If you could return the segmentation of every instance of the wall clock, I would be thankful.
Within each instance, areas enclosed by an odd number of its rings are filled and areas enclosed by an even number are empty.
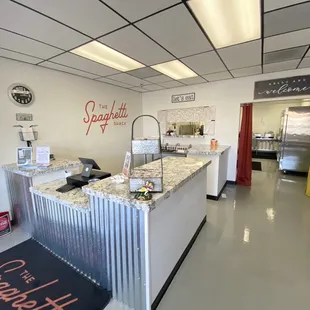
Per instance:
[[[8,89],[8,95],[11,100],[15,104],[20,107],[27,107],[31,105],[34,101],[34,92],[28,86],[23,84],[18,83],[16,84],[12,84]]]

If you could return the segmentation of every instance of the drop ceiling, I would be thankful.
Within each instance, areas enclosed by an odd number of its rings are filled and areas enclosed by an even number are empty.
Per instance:
[[[310,67],[310,1],[290,0],[265,0],[260,3],[262,37],[255,40],[217,49],[209,39],[208,34],[199,23],[186,0],[55,0],[51,1],[33,0],[0,0],[0,57],[11,59],[54,70],[60,71],[139,92],[148,92],[183,86],[230,79],[271,72]],[[143,64],[146,67],[126,72],[122,72],[107,66],[71,53],[74,49],[95,40]],[[175,80],[150,67],[174,60],[179,60],[198,75],[187,79]]]

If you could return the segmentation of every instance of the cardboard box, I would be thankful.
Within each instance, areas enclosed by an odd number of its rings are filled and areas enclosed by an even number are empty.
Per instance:
[[[5,236],[9,234],[12,230],[11,225],[9,212],[0,212],[0,238]]]

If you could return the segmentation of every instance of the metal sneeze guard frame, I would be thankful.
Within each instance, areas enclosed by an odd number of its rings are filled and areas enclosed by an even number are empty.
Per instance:
[[[135,310],[151,310],[150,283],[149,238],[149,213],[105,199],[90,196],[90,208],[86,210],[71,207],[41,196],[32,192],[34,211],[34,238],[48,249],[83,275],[112,292],[112,297]]]

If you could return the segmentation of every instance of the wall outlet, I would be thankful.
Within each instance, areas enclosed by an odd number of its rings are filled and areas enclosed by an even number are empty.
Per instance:
[[[33,121],[33,114],[21,113],[16,113],[16,120],[19,121]]]

